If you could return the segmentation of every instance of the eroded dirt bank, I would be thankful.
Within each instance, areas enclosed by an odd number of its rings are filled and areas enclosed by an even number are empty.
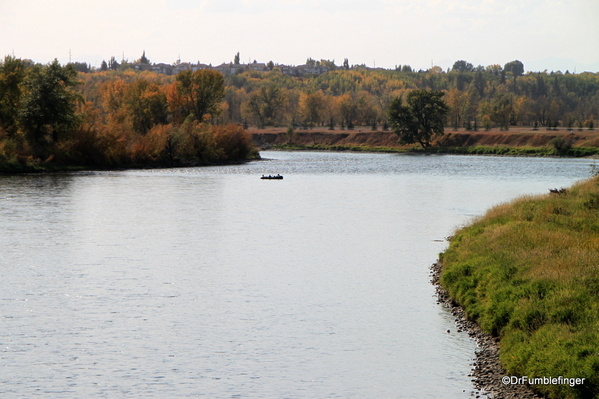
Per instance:
[[[508,131],[493,130],[476,132],[463,130],[459,131],[446,130],[445,135],[439,140],[438,145],[453,147],[490,146],[531,147],[550,147],[555,138],[562,137],[570,141],[573,146],[599,146],[599,131],[577,130],[572,132],[565,129],[554,131],[540,130],[534,131],[529,128],[515,128]],[[263,148],[275,145],[283,145],[287,144],[298,145],[338,145],[384,147],[401,147],[397,142],[397,136],[391,131],[373,131],[368,128],[357,128],[353,130],[335,130],[331,131],[326,129],[296,130],[292,135],[286,134],[286,128],[269,128],[267,129],[248,129],[254,141],[258,146]]]

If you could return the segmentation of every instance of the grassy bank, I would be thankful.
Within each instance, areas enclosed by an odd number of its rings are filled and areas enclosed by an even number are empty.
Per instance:
[[[299,151],[344,151],[367,152],[380,152],[393,153],[397,152],[406,153],[411,151],[410,149],[399,147],[378,146],[356,145],[338,145],[316,144],[309,144],[305,145],[299,144],[285,144],[281,145],[275,145],[270,147],[270,149],[278,150]]]
[[[574,147],[560,151],[551,147],[523,147],[501,146],[479,146],[449,147],[437,146],[424,149],[421,147],[401,147],[356,145],[299,144],[283,144],[281,145],[273,145],[269,149],[285,150],[308,151],[347,151],[370,152],[431,154],[495,155],[520,156],[558,156],[581,157],[599,155],[599,147]]]
[[[446,252],[441,255],[442,268],[441,283],[449,292],[453,300],[461,305],[470,319],[477,321],[484,331],[500,337],[500,359],[508,374],[532,377],[585,377],[584,384],[572,387],[568,385],[537,385],[536,389],[551,398],[599,398],[599,178],[595,177],[558,193],[522,198],[510,203],[496,206],[470,225],[456,232]]]
[[[581,157],[599,155],[599,148],[595,147],[574,147],[562,150],[551,147],[526,147],[498,146],[471,146],[469,147],[435,147],[422,151],[435,153],[458,154],[483,155],[514,155],[537,156],[558,156]]]

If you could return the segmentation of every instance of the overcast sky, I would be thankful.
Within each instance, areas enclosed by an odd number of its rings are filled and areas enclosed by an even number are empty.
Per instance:
[[[457,60],[465,60],[476,65],[504,64],[513,60],[521,60],[527,70],[599,70],[599,0],[257,0],[0,0],[0,53],[46,63],[56,58],[62,62],[81,61],[97,66],[114,55],[119,62],[123,56],[130,61],[139,58],[144,50],[152,62],[172,63],[179,58],[183,61],[218,64],[232,61],[235,53],[240,52],[242,64],[253,60],[295,65],[304,64],[307,58],[334,60],[340,66],[347,57],[350,63],[388,68],[408,64],[417,69],[427,69],[433,64],[446,69]]]

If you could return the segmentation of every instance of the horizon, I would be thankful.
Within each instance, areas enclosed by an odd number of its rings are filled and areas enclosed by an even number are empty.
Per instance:
[[[302,65],[307,58],[334,60],[339,66],[346,57],[351,64],[392,69],[397,65],[409,65],[414,69],[429,69],[432,64],[445,70],[458,60],[485,66],[520,60],[528,71],[599,71],[599,55],[591,50],[599,47],[599,25],[594,21],[599,12],[599,3],[595,0],[549,0],[526,2],[511,0],[427,0],[417,3],[407,0],[284,0],[273,2],[265,0],[110,0],[91,3],[72,0],[49,0],[41,3],[33,0],[0,3],[0,53],[47,64],[55,58],[62,62],[85,62],[95,67],[112,56],[132,60],[139,58],[144,50],[152,62],[172,63],[178,59],[216,65],[231,61],[239,51],[242,63],[271,61],[291,65]]]
[[[120,59],[113,55],[107,57],[94,64],[82,58],[73,61],[71,53],[67,59],[55,57],[48,60],[38,60],[27,57],[20,57],[16,54],[6,54],[25,60],[29,60],[35,63],[44,65],[53,62],[56,58],[62,66],[71,63],[86,63],[92,68],[99,70],[102,61],[108,62],[112,56],[120,63],[124,61],[130,64],[135,63],[144,54],[149,60],[151,64],[160,64],[175,65],[179,61],[183,63],[196,64],[200,63],[214,67],[224,64],[229,64],[234,63],[235,52],[231,60],[218,63],[207,61],[195,61],[178,59],[172,62],[166,62],[162,60],[155,60],[143,51],[138,57],[129,58],[125,56]],[[521,61],[524,65],[525,73],[531,73],[544,72],[551,73],[558,72],[576,74],[588,72],[593,73],[599,73],[599,63],[590,66],[596,70],[577,70],[581,65],[571,60],[567,60],[555,58],[548,60],[539,60],[532,63],[535,65],[542,65],[546,63],[554,65],[565,65],[570,62],[573,65],[572,69],[540,67],[542,68],[528,68],[526,63],[519,60],[510,60],[513,61]],[[417,73],[419,70],[426,71],[433,67],[440,67],[444,73],[452,69],[454,62],[461,61],[470,62],[467,60],[459,60],[457,59],[453,62],[446,60],[442,63],[447,66],[444,67],[435,63],[431,59],[431,63],[428,67],[420,68],[408,63],[404,64],[399,64],[389,68],[386,67],[366,64],[354,64],[348,59],[350,67],[359,66],[363,65],[367,68],[374,69],[381,68],[385,70],[393,70],[398,66],[408,65]],[[282,65],[294,67],[305,65],[309,58],[308,56],[303,63],[295,64],[275,61],[275,59],[263,60],[249,60],[245,62],[241,59],[239,65],[248,65],[255,62],[265,64],[271,61],[277,66]],[[322,60],[329,61],[333,61],[338,68],[342,67],[343,61],[339,62],[333,59],[322,58],[313,60],[319,62]],[[503,68],[507,62],[503,64],[497,63],[486,64],[488,65],[470,63],[475,67],[481,66],[486,67],[493,65],[499,65]]]

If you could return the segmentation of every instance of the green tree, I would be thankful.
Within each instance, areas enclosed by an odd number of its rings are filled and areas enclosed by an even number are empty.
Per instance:
[[[77,105],[82,99],[80,95],[73,91],[73,87],[78,86],[77,73],[71,65],[61,66],[56,59],[46,66],[36,65],[28,69],[28,73],[24,83],[25,93],[19,118],[24,130],[28,135],[30,140],[34,145],[43,147],[43,141],[50,135],[53,142],[58,142],[60,136],[73,130],[80,120],[77,114]]]
[[[235,65],[239,65],[240,63],[240,54],[241,53],[237,52],[234,57],[234,63]]]
[[[455,62],[452,68],[452,70],[460,72],[470,72],[474,70],[474,65],[463,60],[460,60]]]
[[[79,72],[86,73],[90,72],[91,68],[89,67],[91,66],[84,62],[72,62],[74,63],[69,63],[69,65],[72,65],[75,70]]]
[[[337,69],[337,67],[334,60],[329,60],[321,59],[320,63],[321,65],[326,67],[329,71],[333,71]]]
[[[497,93],[491,101],[487,103],[486,113],[487,113],[491,121],[499,125],[501,130],[508,130],[513,112],[513,108],[512,99],[510,95],[505,93]]]
[[[168,117],[168,111],[166,95],[160,91],[160,87],[157,84],[151,83],[144,79],[139,79],[127,87],[124,97],[124,102],[127,109],[127,115],[130,119],[133,127],[135,131],[144,135],[154,126],[158,124],[166,124]]]
[[[524,66],[522,62],[517,60],[509,62],[504,65],[504,71],[512,73],[514,77],[522,76],[524,72]]]
[[[145,52],[145,50],[144,50],[142,55],[139,60],[136,61],[142,64],[150,64],[150,60],[146,57]]]
[[[224,77],[220,72],[209,70],[199,70],[195,71],[182,71],[176,77],[176,87],[179,94],[183,99],[183,105],[186,116],[191,115],[201,123],[206,115],[213,117],[218,115],[220,111],[220,103],[223,101],[225,93],[224,86]]]
[[[113,55],[109,61],[108,65],[109,69],[114,70],[118,70],[120,66],[120,65],[116,60],[114,56]]]
[[[5,57],[3,62],[0,62],[0,128],[4,129],[9,135],[13,135],[17,129],[18,114],[21,102],[21,93],[22,95],[21,85],[25,77],[25,65],[21,60],[9,55]]]
[[[473,84],[479,97],[483,98],[485,93],[486,83],[486,82],[483,77],[482,71],[477,71],[475,75],[474,81]]]
[[[425,148],[430,147],[433,138],[444,134],[444,123],[448,108],[442,99],[444,92],[440,91],[414,90],[407,95],[406,104],[404,106],[401,97],[397,97],[390,105],[388,112],[389,121],[395,132],[399,137],[401,143],[410,144],[418,142]]]

